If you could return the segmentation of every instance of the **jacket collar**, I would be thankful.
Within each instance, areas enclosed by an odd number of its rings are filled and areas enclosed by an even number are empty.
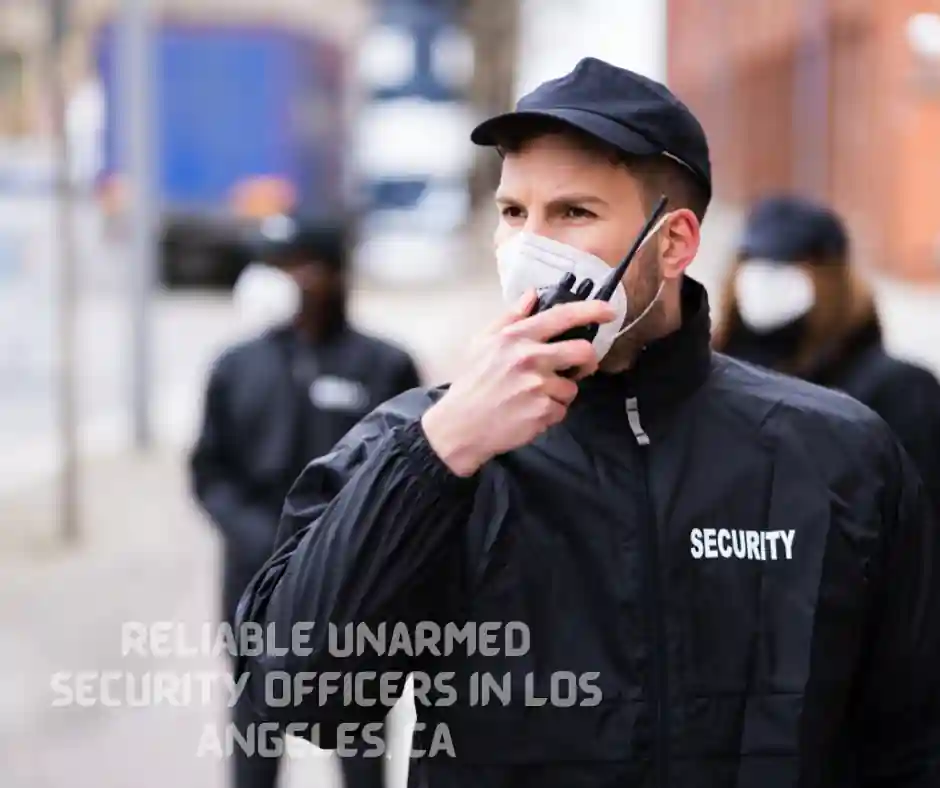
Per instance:
[[[293,321],[274,326],[265,333],[276,342],[292,348],[305,346],[312,349],[321,348],[327,348],[343,341],[351,331],[350,325],[343,319],[330,324],[325,332],[319,338],[311,339],[299,329]]]
[[[710,371],[712,355],[710,346],[711,334],[710,308],[705,288],[695,280],[685,277],[682,286],[682,325],[677,331],[651,343],[642,350],[633,366],[623,373],[613,374],[598,373],[582,382],[576,404],[581,403],[592,409],[614,409],[621,414],[625,413],[626,400],[635,398],[640,417],[644,424],[659,420],[669,415],[704,383]]]

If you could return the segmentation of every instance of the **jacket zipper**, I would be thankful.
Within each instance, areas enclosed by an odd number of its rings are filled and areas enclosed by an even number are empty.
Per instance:
[[[660,588],[660,571],[658,531],[649,483],[648,447],[651,442],[641,423],[636,397],[627,399],[626,406],[627,414],[631,429],[639,447],[639,453],[642,458],[644,491],[642,518],[645,524],[648,558],[648,570],[645,574],[646,587],[650,608],[649,612],[652,632],[653,654],[652,674],[653,678],[651,697],[655,711],[655,759],[656,785],[660,788],[668,788],[668,684],[664,627],[664,618]]]

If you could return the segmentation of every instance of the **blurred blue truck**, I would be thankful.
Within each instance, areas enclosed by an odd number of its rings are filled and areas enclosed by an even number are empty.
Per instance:
[[[230,286],[247,260],[243,241],[266,216],[285,213],[315,220],[341,215],[346,191],[345,65],[343,52],[333,41],[310,33],[268,26],[226,25],[160,21],[153,28],[154,90],[153,116],[156,159],[154,174],[160,213],[161,277],[165,286],[198,285]],[[117,212],[125,205],[126,191],[121,175],[122,149],[122,92],[118,27],[111,22],[100,29],[96,49],[98,71],[105,97],[104,163],[98,187],[106,210]]]

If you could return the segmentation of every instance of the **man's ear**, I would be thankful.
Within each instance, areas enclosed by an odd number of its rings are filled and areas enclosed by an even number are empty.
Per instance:
[[[700,247],[700,222],[691,210],[684,208],[672,211],[659,233],[660,261],[663,276],[667,279],[674,279],[680,277],[695,257]]]

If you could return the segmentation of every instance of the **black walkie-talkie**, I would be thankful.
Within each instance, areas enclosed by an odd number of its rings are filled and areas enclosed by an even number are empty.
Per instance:
[[[589,279],[582,280],[575,291],[576,277],[570,272],[563,275],[558,284],[540,293],[530,315],[534,315],[558,305],[571,302],[588,300],[594,288],[594,282]],[[662,215],[668,202],[667,197],[663,194],[623,260],[606,278],[593,297],[597,300],[609,301],[620,283],[629,265],[652,228]],[[551,342],[582,339],[593,341],[599,328],[599,324],[594,323],[573,327],[549,340]]]

